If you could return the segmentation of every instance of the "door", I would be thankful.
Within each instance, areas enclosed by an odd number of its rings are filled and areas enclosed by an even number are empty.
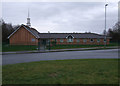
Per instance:
[[[39,39],[38,45],[38,49],[41,50],[45,50],[46,48],[46,39],[41,39],[40,41]]]

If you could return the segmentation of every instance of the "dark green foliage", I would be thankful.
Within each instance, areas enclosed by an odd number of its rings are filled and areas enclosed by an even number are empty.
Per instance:
[[[53,41],[51,42],[53,47],[54,46],[56,45],[56,41]]]
[[[18,27],[20,26],[18,25],[14,26],[10,23],[5,23],[4,20],[1,19],[0,22],[1,22],[0,27],[2,27],[2,42],[5,43],[9,43],[8,36]]]
[[[55,46],[51,46],[51,49],[62,49],[75,48],[84,48],[97,47],[104,47],[104,45],[57,45]],[[107,45],[108,47],[111,46],[118,46],[118,43],[109,43],[111,44]]]
[[[111,40],[111,42],[119,42],[120,44],[120,22],[116,23],[113,27],[114,28],[110,28],[107,33],[108,36],[113,37],[109,40]]]

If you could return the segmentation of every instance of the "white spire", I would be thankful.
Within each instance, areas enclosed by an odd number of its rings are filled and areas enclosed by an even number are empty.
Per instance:
[[[31,26],[30,20],[29,16],[30,18],[29,13],[29,8],[28,10],[28,15],[27,22],[27,26],[31,27],[29,26]]]

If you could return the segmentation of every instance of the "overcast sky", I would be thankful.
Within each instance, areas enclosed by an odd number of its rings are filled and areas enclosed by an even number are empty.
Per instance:
[[[14,24],[12,25],[22,24],[26,24],[27,20],[25,19],[27,19],[28,7],[30,11],[31,25],[32,27],[36,29],[40,32],[45,32],[47,33],[48,31],[53,32],[59,32],[57,33],[66,32],[79,32],[77,33],[85,32],[102,33],[103,33],[104,28],[104,24],[105,18],[104,19],[105,13],[105,9],[104,11],[105,6],[105,2],[3,2],[2,5],[2,17],[5,22]],[[107,29],[112,27],[118,20],[118,3],[116,2],[111,2],[107,7]]]

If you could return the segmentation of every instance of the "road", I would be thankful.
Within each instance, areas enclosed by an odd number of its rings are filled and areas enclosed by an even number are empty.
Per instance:
[[[108,50],[96,50],[80,51],[71,51],[61,52],[57,52],[41,53],[31,53],[27,54],[29,53],[25,54],[15,54],[3,55],[2,58],[2,63],[3,65],[10,64],[22,63],[27,62],[39,61],[44,60],[57,60],[72,59],[83,59],[98,58],[118,58],[118,49],[110,49]]]

